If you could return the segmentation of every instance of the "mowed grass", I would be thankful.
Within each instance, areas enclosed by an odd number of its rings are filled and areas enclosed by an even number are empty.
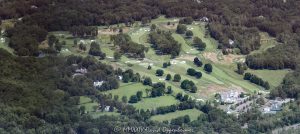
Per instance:
[[[190,117],[191,121],[197,120],[198,116],[199,116],[203,113],[202,112],[196,109],[187,109],[189,110],[178,111],[174,112],[161,115],[156,115],[151,117],[150,119],[156,121],[162,122],[163,121],[171,121],[173,119],[183,116],[188,115]]]
[[[205,30],[206,32],[205,25],[203,24],[199,24],[201,25],[192,25],[188,26],[189,30],[190,28],[193,33],[195,38],[196,37],[199,37],[202,41],[206,43],[206,47],[205,51],[215,51],[217,48],[217,41],[214,39],[209,36],[211,35],[207,35],[206,39],[205,36]]]
[[[144,109],[144,110],[148,109],[150,110],[158,108],[156,107],[166,106],[170,106],[170,105],[179,103],[178,99],[177,101],[173,96],[159,96],[161,97],[151,98],[143,98],[142,100],[137,103],[136,103],[132,105],[138,109]]]
[[[119,101],[121,101],[122,97],[125,96],[126,96],[129,100],[132,95],[137,95],[135,94],[139,91],[142,91],[143,92],[143,96],[146,96],[146,90],[144,89],[151,89],[151,87],[149,86],[145,86],[141,83],[124,83],[126,84],[122,84],[118,89],[112,90],[106,92],[104,92],[108,94],[111,93],[114,97],[114,95],[118,95],[119,97]]]
[[[264,80],[269,82],[269,83],[273,88],[279,86],[283,80],[287,73],[288,74],[291,70],[286,69],[284,70],[254,70],[248,69],[250,70],[246,71],[256,75]]]
[[[89,97],[85,96],[80,96],[80,100],[79,107],[84,106],[85,107],[85,111],[88,112],[94,112],[94,108],[92,107],[100,105],[96,102],[93,102]]]
[[[113,112],[106,112],[96,111],[95,113],[94,107],[100,105],[96,102],[92,102],[91,98],[90,98],[86,96],[80,96],[80,102],[78,106],[78,107],[85,106],[85,112],[91,116],[93,117],[91,118],[99,118],[101,116],[118,116],[121,114],[116,112],[117,111]]]
[[[91,113],[88,114],[92,116],[92,118],[96,119],[94,118],[98,118],[102,116],[119,116],[120,114],[121,113],[113,112],[93,112]]]

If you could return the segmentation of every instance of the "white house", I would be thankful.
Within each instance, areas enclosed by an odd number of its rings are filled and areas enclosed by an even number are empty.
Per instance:
[[[230,40],[228,41],[230,45],[233,45],[235,43],[232,39],[228,39]]]
[[[206,17],[202,17],[200,20],[200,21],[205,22],[209,22],[209,19]]]
[[[5,38],[1,38],[0,40],[3,44],[5,42]]]
[[[85,68],[79,68],[81,69],[76,69],[75,72],[77,73],[86,74],[87,73],[87,69]]]
[[[109,112],[110,106],[106,106],[104,109],[104,111]]]
[[[103,85],[104,81],[99,81],[101,82],[97,81],[93,83],[94,87],[101,87]]]

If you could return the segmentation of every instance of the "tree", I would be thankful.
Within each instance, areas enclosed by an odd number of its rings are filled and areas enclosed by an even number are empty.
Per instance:
[[[169,94],[172,94],[173,92],[172,87],[170,86],[167,87],[167,92],[165,93]]]
[[[176,99],[181,101],[183,97],[182,93],[178,93],[176,96]]]
[[[268,82],[266,81],[264,84],[264,88],[267,90],[271,89],[270,88],[270,86]]]
[[[130,82],[131,78],[129,73],[124,73],[123,76],[122,80],[125,84],[126,83]]]
[[[138,97],[136,95],[132,95],[130,98],[129,103],[137,103],[138,101]]]
[[[103,53],[102,52],[100,48],[100,45],[98,43],[94,42],[92,42],[90,46],[89,54],[95,56],[100,56],[103,60],[105,58],[105,54]]]
[[[152,70],[150,69],[152,68],[149,64],[147,68],[148,70]]]
[[[150,77],[146,77],[143,82],[144,85],[150,85],[151,86],[152,85],[152,81]]]
[[[193,89],[191,88],[195,85],[193,81],[186,80],[182,81],[182,82],[180,86],[181,88],[189,91],[191,89]]]
[[[155,31],[157,27],[156,26],[155,24],[152,24],[150,29],[152,30],[150,31]]]
[[[163,62],[163,68],[167,68],[168,66],[169,65],[165,62],[164,64]]]
[[[195,57],[194,60],[194,64],[198,66],[199,67],[201,67],[203,64],[198,57]]]
[[[63,42],[59,42],[55,44],[55,48],[57,51],[61,51],[62,47],[64,43]]]
[[[97,105],[93,106],[94,113],[95,112],[96,112],[98,108],[98,105]]]
[[[246,69],[247,71],[247,66],[245,64],[241,63],[237,63],[237,73],[242,75],[242,73],[243,75]]]
[[[202,77],[202,73],[200,72],[195,72],[195,76],[198,80],[199,79]]]
[[[197,50],[203,51],[204,49],[205,51],[206,45],[199,37],[195,37],[193,41],[193,45],[199,49]]]
[[[75,39],[73,41],[73,47],[77,47],[78,43],[78,41],[79,40]]]
[[[114,53],[114,59],[117,61],[121,59],[122,54],[116,51]]]
[[[163,76],[164,72],[162,69],[158,69],[157,71],[156,69],[156,75],[159,76]]]
[[[195,76],[196,70],[192,68],[188,68],[187,70],[187,74],[191,76]]]
[[[138,99],[138,101],[140,101],[142,97],[143,93],[142,91],[138,91],[136,94],[136,95]]]
[[[192,87],[190,92],[192,93],[196,93],[197,92],[197,88],[198,87],[194,86]]]
[[[187,18],[180,19],[179,22],[181,24],[186,24],[191,25],[193,23],[194,19],[191,17],[185,17]]]
[[[180,82],[181,78],[180,74],[175,74],[174,77],[173,81],[176,82]]]
[[[79,45],[79,49],[83,51],[86,51],[86,46],[81,42]]]
[[[85,106],[80,106],[80,109],[79,107],[81,115],[85,113],[85,108],[86,110]]]
[[[57,37],[51,34],[50,36],[49,34],[48,40],[48,44],[50,48],[53,48],[54,44],[56,44],[58,41],[58,39],[56,38]]]
[[[211,73],[213,69],[212,65],[209,63],[207,64],[205,64],[204,69],[206,72]]]
[[[177,27],[176,33],[177,32],[179,34],[184,34],[186,32],[187,28],[185,25],[179,24]]]
[[[172,79],[172,78],[171,74],[167,74],[166,79],[168,81]]]
[[[193,36],[193,32],[190,30],[189,29],[186,33],[186,35],[189,39],[190,38]]]
[[[119,97],[118,95],[114,95],[114,101],[118,101]]]
[[[128,101],[127,96],[123,96],[122,98],[122,102],[125,103],[129,102]]]

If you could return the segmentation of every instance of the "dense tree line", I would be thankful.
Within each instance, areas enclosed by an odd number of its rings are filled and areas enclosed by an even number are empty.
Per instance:
[[[94,26],[85,26],[81,25],[79,26],[74,26],[69,29],[69,32],[75,37],[82,37],[80,38],[87,37],[94,37],[98,35],[98,27]]]
[[[273,70],[289,68],[291,69],[295,69],[297,65],[297,60],[299,56],[299,48],[298,44],[294,43],[290,43],[292,44],[281,45],[268,49],[266,52],[258,54],[248,55],[246,58],[246,63],[249,68],[256,69],[273,69]]]
[[[22,56],[26,56],[31,55],[29,56],[34,56],[38,55],[39,51],[38,49],[39,43],[43,41],[46,37],[47,36],[47,32],[46,30],[35,25],[25,25],[21,24],[14,27],[15,28],[8,29],[6,30],[6,34],[10,39],[9,46],[14,49],[16,54]]]
[[[267,90],[271,89],[270,88],[270,86],[268,82],[266,81],[265,81],[257,76],[253,74],[249,73],[245,73],[244,78],[244,80],[249,80],[251,82],[263,87]]]
[[[115,0],[107,2],[107,1],[90,0],[83,2],[79,0],[52,1],[48,0],[30,0],[23,2],[16,2],[16,0],[10,1],[2,1],[0,7],[0,16],[5,19],[23,17],[22,23],[28,25],[35,25],[48,31],[61,30],[68,30],[72,27],[82,25],[86,26],[105,25],[114,24],[123,22],[127,24],[132,24],[137,20],[145,22],[151,18],[154,18],[163,13],[168,17],[188,17],[181,20],[182,23],[190,24],[192,19],[198,20],[203,17],[207,17],[210,23],[208,27],[210,34],[220,42],[220,48],[224,49],[229,48],[239,48],[242,54],[246,54],[260,47],[258,30],[267,32],[271,35],[279,38],[283,33],[290,36],[294,33],[299,34],[299,16],[295,15],[299,12],[299,1],[295,0],[290,0],[285,2],[281,1],[269,1],[265,0],[257,1],[246,0],[240,1],[222,1],[212,0],[214,1],[205,0],[200,4],[196,1],[188,0],[166,1],[153,0],[145,0],[132,2],[132,0],[119,1]],[[234,41],[234,44],[229,43],[229,39]]]
[[[101,59],[105,59],[106,55],[106,54],[101,51],[100,46],[97,42],[92,42],[90,46],[89,54],[95,56],[100,56]]]
[[[299,99],[300,95],[300,70],[298,67],[295,71],[290,73],[286,75],[283,81],[280,86],[271,91],[270,96],[272,98],[280,97],[285,98],[292,98]]]
[[[185,90],[188,91],[193,92],[191,93],[196,93],[197,92],[197,88],[193,81],[188,80],[184,80],[183,82],[182,80],[180,87]]]
[[[133,82],[140,82],[141,81],[141,77],[139,73],[135,73],[135,75],[132,69],[129,69],[127,70],[122,73],[122,80],[124,83]]]
[[[145,57],[144,50],[145,52],[145,48],[144,45],[139,44],[132,41],[130,36],[126,34],[119,34],[117,35],[112,37],[113,41],[114,41],[114,45],[119,47],[120,48],[120,52],[127,55],[127,56],[137,58],[143,58]]]
[[[172,37],[172,33],[170,32],[162,31],[158,30],[154,32],[151,32],[149,35],[149,41],[152,45],[152,46],[156,51],[157,49],[157,53],[166,54],[171,54],[172,57],[175,57],[179,55],[181,48],[181,44],[180,44]]]

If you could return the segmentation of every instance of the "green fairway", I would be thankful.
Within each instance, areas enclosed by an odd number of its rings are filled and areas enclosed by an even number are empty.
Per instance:
[[[146,110],[147,109],[151,110],[157,108],[157,107],[166,106],[170,106],[170,105],[179,103],[178,100],[177,100],[172,96],[160,96],[162,97],[150,98],[145,98],[140,101],[137,103],[133,104],[133,106],[134,106],[138,109],[142,109]]]
[[[119,89],[112,90],[105,92],[109,94],[110,92],[114,97],[114,95],[118,95],[119,97],[120,102],[123,96],[127,96],[128,100],[130,97],[130,96],[134,95],[139,91],[143,91],[143,95],[146,96],[146,90],[144,90],[148,88],[151,89],[151,87],[149,86],[145,86],[141,83],[124,83],[126,84],[122,84]]]
[[[187,109],[189,110],[178,111],[174,112],[161,115],[156,115],[151,117],[150,119],[153,120],[162,122],[163,121],[170,121],[175,118],[182,116],[188,115],[190,117],[191,121],[197,120],[198,117],[201,113],[202,115],[202,112],[196,109]]]
[[[172,34],[172,35],[175,40],[181,44],[182,51],[185,53],[192,54],[197,54],[200,52],[191,46],[192,45],[187,44],[186,39],[185,41],[184,37],[181,37],[183,36],[175,33]]]
[[[205,34],[206,28],[205,30],[205,25],[201,24],[202,25],[191,25],[187,27],[193,32],[194,36],[199,37],[202,41],[206,43],[206,47],[205,51],[215,51],[217,48],[217,41],[212,38],[208,35],[207,36],[205,39]]]
[[[286,74],[290,72],[291,71],[286,69],[284,70],[254,70],[248,69],[250,70],[246,71],[256,75],[266,81],[268,81],[271,86],[271,88],[274,87],[272,88],[279,86]]]
[[[209,99],[213,94],[215,92],[226,89],[231,89],[233,86],[240,87],[246,91],[252,92],[255,90],[259,90],[263,88],[244,80],[242,76],[234,72],[235,68],[235,63],[229,63],[225,65],[217,62],[213,62],[203,55],[208,52],[217,55],[217,60],[221,61],[225,58],[217,48],[217,41],[210,37],[210,35],[205,35],[207,30],[204,23],[200,22],[196,22],[191,25],[187,25],[188,30],[193,31],[195,37],[201,38],[207,45],[206,49],[202,52],[195,49],[192,45],[192,38],[187,38],[183,35],[177,34],[173,29],[169,29],[172,33],[172,37],[182,45],[182,50],[179,56],[174,59],[170,59],[170,55],[157,55],[147,40],[150,29],[149,25],[147,26],[139,26],[141,23],[137,23],[129,29],[128,33],[134,42],[141,44],[149,48],[147,52],[145,52],[145,59],[142,61],[124,56],[117,62],[113,62],[113,54],[116,48],[111,43],[109,35],[99,35],[95,40],[100,43],[101,50],[106,54],[106,59],[100,62],[110,64],[114,67],[122,68],[123,70],[130,69],[134,70],[135,73],[139,73],[143,77],[150,77],[154,83],[157,82],[165,82],[167,86],[171,86],[173,90],[173,97],[178,93],[188,94],[194,98],[202,98]],[[59,37],[60,41],[66,41],[66,45],[62,48],[70,50],[68,51],[60,52],[64,55],[76,54],[75,55],[87,56],[91,39],[83,39],[77,38],[77,40],[81,40],[87,42],[87,51],[84,52],[73,46],[74,37],[68,32],[59,31],[50,33]],[[138,91],[144,91],[144,97],[146,97],[145,89],[152,87],[149,86],[145,86],[140,83],[122,83],[119,89],[104,92],[107,94],[118,95],[120,100],[123,96],[127,96],[128,99]],[[167,74],[171,74],[172,78],[176,74],[181,74],[181,81],[187,79],[192,81],[198,86],[198,93],[190,93],[181,89],[180,86],[180,82],[166,81],[165,78]],[[156,105],[168,105],[159,100],[168,98],[172,101],[167,104],[173,104],[177,102],[172,96],[165,96],[157,98],[147,98],[136,104],[133,105],[139,109],[148,107],[151,109],[157,107]],[[157,24],[158,28],[168,30],[165,26],[167,22],[177,23],[180,18],[165,18],[164,16],[160,16],[159,18],[152,20],[151,24]],[[193,62],[193,58],[196,56],[200,58],[203,63],[211,63],[213,66],[213,71],[211,74],[207,74],[203,69],[203,67],[196,67]],[[193,68],[202,73],[202,78],[200,79],[187,75],[185,71],[189,68]],[[156,76],[155,71],[158,69],[164,69],[164,75],[160,77]],[[167,68],[162,68],[163,62],[173,62],[172,65]],[[269,83],[273,86],[277,85],[278,81]],[[89,108],[96,104],[90,104],[86,106]],[[150,70],[147,69],[148,65],[151,65],[152,69]],[[215,90],[214,87],[223,87]],[[210,92],[206,89],[212,90]],[[98,28],[104,28],[103,26]]]

